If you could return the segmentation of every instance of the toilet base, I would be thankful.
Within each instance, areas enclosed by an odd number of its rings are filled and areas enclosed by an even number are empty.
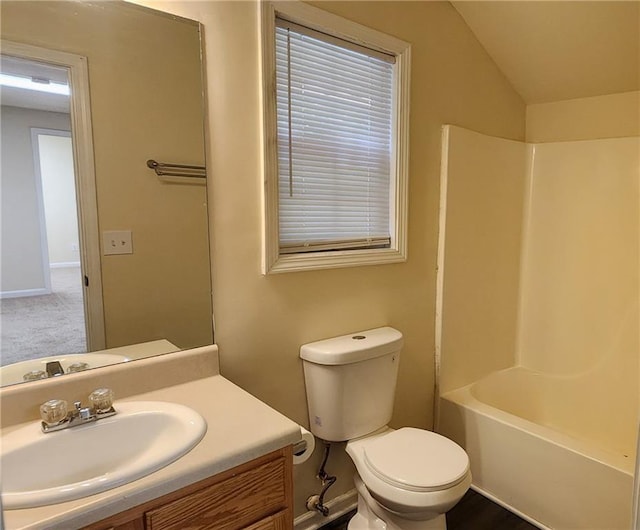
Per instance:
[[[395,514],[383,508],[371,495],[357,473],[353,479],[358,493],[358,505],[356,515],[349,521],[348,530],[446,530],[446,518],[444,514],[437,514],[433,518],[426,520],[411,520],[402,518]]]
[[[446,520],[444,515],[441,515],[436,518],[429,521],[403,521],[404,526],[398,526],[389,521],[384,521],[376,517],[373,519],[368,519],[359,512],[349,521],[348,530],[406,530],[410,528],[412,530],[446,530]]]

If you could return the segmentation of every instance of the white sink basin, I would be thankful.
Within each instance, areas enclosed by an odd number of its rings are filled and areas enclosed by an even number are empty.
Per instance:
[[[4,509],[29,508],[68,501],[92,495],[133,481],[160,469],[183,456],[199,443],[208,428],[205,421],[196,411],[181,405],[163,402],[117,402],[113,404],[117,411],[116,415],[96,422],[46,434],[42,433],[39,421],[13,431],[2,437],[0,464],[2,475],[2,504]]]

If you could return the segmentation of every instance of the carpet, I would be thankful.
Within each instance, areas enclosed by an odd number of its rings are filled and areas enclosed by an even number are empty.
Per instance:
[[[6,365],[25,360],[52,355],[86,352],[86,336],[84,318],[84,310],[80,267],[75,267],[51,268],[52,293],[48,295],[4,299],[0,300],[0,365]]]

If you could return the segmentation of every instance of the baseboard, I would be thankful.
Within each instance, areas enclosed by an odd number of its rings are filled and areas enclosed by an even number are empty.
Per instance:
[[[80,262],[59,262],[55,263],[50,263],[50,265],[49,265],[51,269],[61,268],[80,267]]]
[[[326,518],[319,513],[310,511],[296,518],[294,522],[294,530],[316,530],[333,521],[352,510],[356,509],[357,505],[357,491],[354,489],[329,501],[325,504],[329,509],[329,514]]]
[[[4,299],[26,297],[45,295],[51,294],[51,290],[44,288],[38,288],[34,289],[29,289],[10,291],[4,291],[0,292],[0,299]]]

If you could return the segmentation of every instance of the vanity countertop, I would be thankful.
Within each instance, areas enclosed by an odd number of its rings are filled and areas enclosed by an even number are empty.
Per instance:
[[[82,527],[166,494],[298,441],[301,437],[299,426],[220,375],[209,377],[132,396],[113,402],[117,410],[118,401],[167,401],[186,405],[199,412],[207,422],[207,432],[198,445],[183,457],[154,473],[125,485],[88,497],[55,505],[26,509],[4,511],[5,530],[31,529],[64,530]],[[3,432],[9,432],[23,425],[7,427]]]

